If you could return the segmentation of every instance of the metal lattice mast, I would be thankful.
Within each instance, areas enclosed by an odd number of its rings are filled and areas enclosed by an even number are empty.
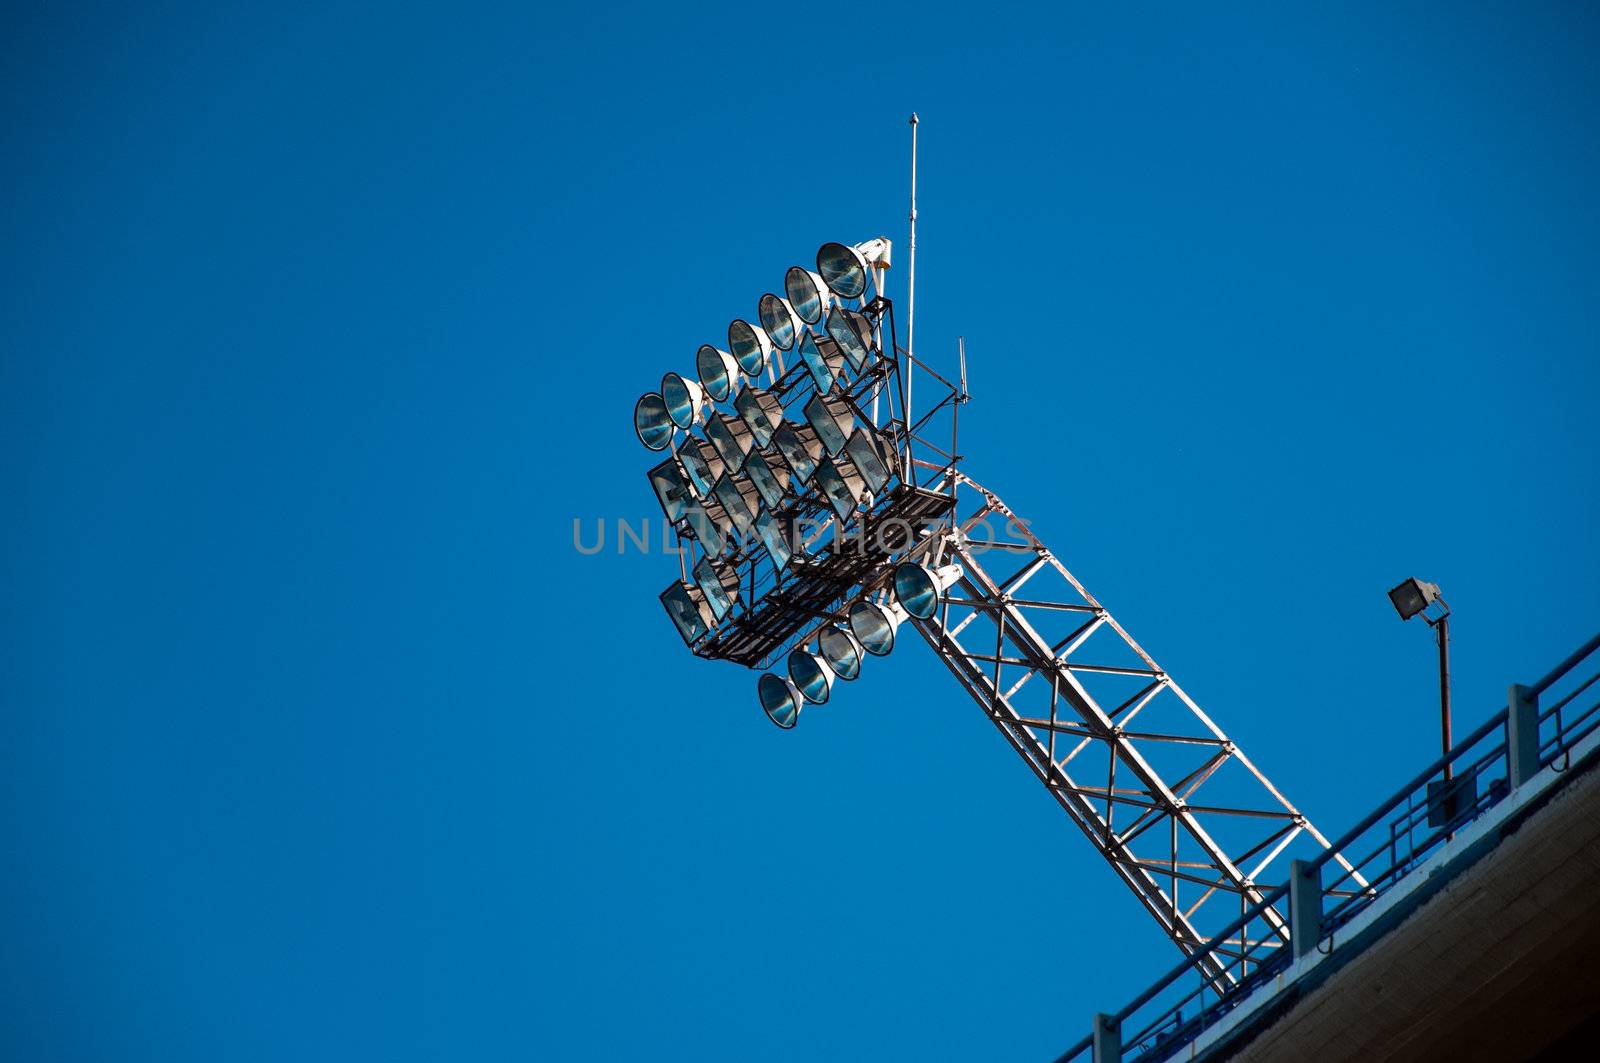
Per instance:
[[[1329,843],[998,497],[957,470],[953,475],[961,493],[976,504],[960,522],[940,530],[911,554],[936,565],[959,564],[963,575],[944,595],[936,617],[916,622],[919,631],[961,685],[1166,933],[1187,953],[1210,941],[1208,929],[1235,919],[1288,873],[1286,853],[1303,834],[1324,849]],[[1203,963],[1208,978],[1220,988],[1245,974],[1244,949],[1288,941],[1287,919],[1268,907],[1254,936],[1225,941]],[[1007,534],[993,538],[992,522],[1004,521]]]

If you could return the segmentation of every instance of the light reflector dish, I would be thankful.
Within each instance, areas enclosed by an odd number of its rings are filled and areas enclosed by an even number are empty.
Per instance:
[[[923,563],[907,561],[896,566],[893,578],[893,591],[896,603],[911,617],[922,620],[931,619],[937,611],[942,595],[961,578],[963,570],[960,565],[953,563],[935,569]]]
[[[730,324],[728,332],[729,348],[742,371],[749,377],[755,377],[764,371],[772,349],[771,341],[764,329],[750,324],[741,319],[737,319]]]
[[[823,279],[817,274],[795,265],[786,272],[785,290],[788,301],[802,321],[807,324],[815,324],[822,319],[830,299],[830,294]]]
[[[771,293],[761,296],[758,306],[758,316],[773,345],[779,349],[787,351],[793,348],[799,331],[803,325],[795,310],[786,299]]]
[[[637,437],[649,450],[658,451],[667,449],[671,442],[674,429],[674,425],[668,414],[666,403],[660,394],[652,392],[639,397],[634,412],[634,425]]]
[[[851,632],[869,654],[885,656],[892,652],[898,627],[905,617],[903,610],[898,607],[886,607],[864,600],[855,603],[849,611],[848,621]]]
[[[802,701],[801,695],[790,680],[773,673],[765,673],[758,679],[758,696],[763,709],[771,721],[782,729],[790,729],[794,727],[799,715]]]
[[[679,428],[687,430],[699,422],[703,413],[704,391],[699,383],[688,380],[676,373],[669,372],[662,379],[661,393],[669,419]]]
[[[789,655],[787,663],[791,682],[805,700],[815,704],[821,704],[827,701],[834,677],[821,658],[803,649],[796,649]]]
[[[831,291],[842,298],[854,299],[863,296],[867,281],[867,263],[861,253],[854,248],[840,243],[830,242],[820,248],[817,255],[817,272]]]
[[[696,368],[698,377],[706,392],[713,401],[726,402],[739,388],[742,382],[740,366],[731,354],[707,344],[698,349],[696,357]]]
[[[860,673],[863,652],[861,645],[849,631],[841,627],[831,626],[822,629],[819,638],[819,648],[820,654],[830,669],[840,680],[853,681]]]

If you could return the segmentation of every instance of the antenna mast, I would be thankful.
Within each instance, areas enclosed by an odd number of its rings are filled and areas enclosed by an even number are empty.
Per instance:
[[[903,412],[906,429],[908,449],[912,423],[912,381],[914,340],[916,237],[917,210],[916,205],[917,139],[918,116],[914,111],[908,120],[911,127],[911,166],[909,228],[909,247],[907,317],[907,357],[904,368],[903,399]]]

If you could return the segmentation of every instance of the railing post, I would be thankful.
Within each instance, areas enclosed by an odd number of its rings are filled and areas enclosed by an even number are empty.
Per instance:
[[[1539,727],[1538,696],[1528,687],[1514,683],[1509,689],[1507,723],[1508,778],[1511,787],[1515,789],[1539,771]]]
[[[1098,1013],[1094,1016],[1093,1029],[1092,1063],[1121,1063],[1122,1057],[1120,1023],[1111,1015],[1104,1013]]]
[[[1293,956],[1296,961],[1312,952],[1320,941],[1322,924],[1322,883],[1321,868],[1299,859],[1290,862],[1289,885],[1290,935]]]

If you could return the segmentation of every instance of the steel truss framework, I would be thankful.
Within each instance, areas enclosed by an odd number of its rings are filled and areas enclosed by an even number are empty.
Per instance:
[[[915,418],[903,405],[884,429],[907,445],[903,481],[949,496],[950,515],[928,526],[897,558],[881,560],[852,598],[887,598],[894,563],[907,560],[961,565],[962,577],[944,594],[934,619],[912,622],[953,676],[1163,930],[1187,954],[1193,954],[1287,878],[1290,860],[1327,850],[1328,840],[1130,635],[998,496],[961,471],[959,410],[967,401],[964,360],[959,384],[950,382],[896,344],[894,380],[922,375],[931,406]],[[1220,993],[1289,940],[1287,912],[1271,907],[1195,963],[1203,979]],[[1368,885],[1340,854],[1334,855],[1359,890]],[[806,643],[818,628],[811,625],[792,644]],[[934,441],[934,432],[947,429],[945,447]]]
[[[935,618],[916,624],[925,640],[1079,829],[1168,934],[1188,954],[1210,941],[1209,931],[1235,920],[1287,876],[1289,855],[1299,841],[1325,849],[1329,842],[999,498],[959,471],[950,469],[951,485],[974,505],[959,522],[937,532],[913,552],[937,564],[959,563],[964,575],[946,594]],[[1218,989],[1235,982],[1263,955],[1249,950],[1285,944],[1289,935],[1287,915],[1269,906],[1261,918],[1201,961],[1202,974]]]

